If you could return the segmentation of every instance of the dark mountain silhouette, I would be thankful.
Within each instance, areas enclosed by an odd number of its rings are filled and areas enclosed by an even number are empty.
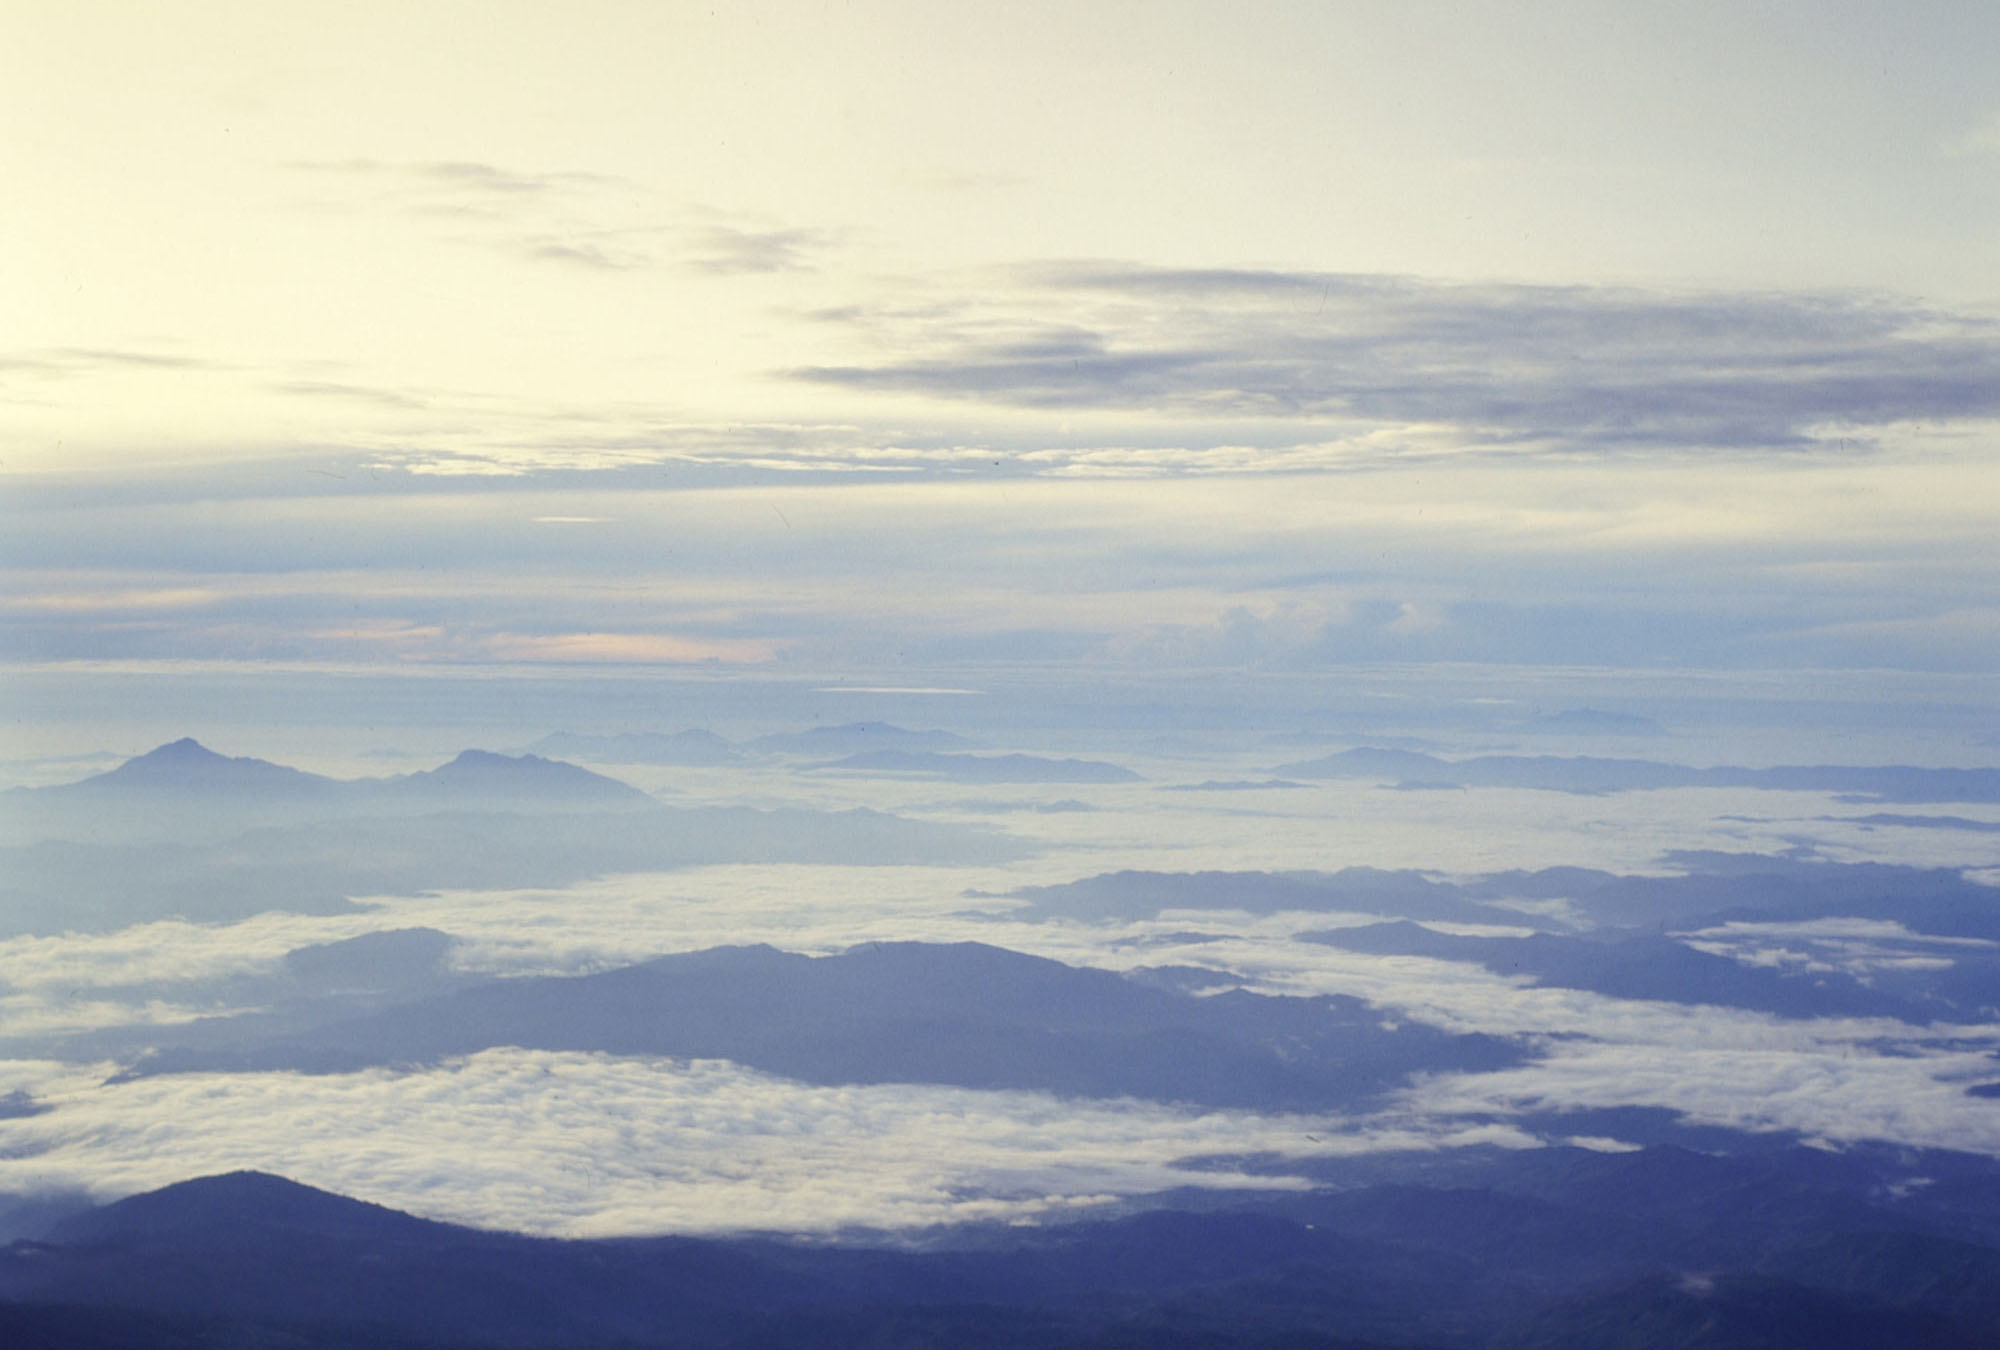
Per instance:
[[[0,1331],[39,1330],[45,1345],[136,1346],[150,1329],[160,1345],[879,1346],[1555,1347],[1917,1346],[1992,1345],[2000,1248],[1972,1233],[2000,1228],[2000,1208],[1987,1199],[1970,1224],[1962,1189],[1948,1206],[1896,1181],[1924,1174],[1994,1180],[1991,1159],[1883,1148],[1832,1158],[1753,1148],[1729,1157],[1662,1148],[1615,1156],[1572,1148],[1478,1149],[1327,1161],[1357,1174],[1351,1184],[1308,1192],[1156,1195],[1142,1211],[1047,1227],[969,1226],[887,1246],[865,1240],[801,1243],[767,1237],[547,1241],[432,1222],[253,1172],[188,1181],[58,1221],[43,1238],[0,1250]],[[1404,1177],[1370,1182],[1371,1165]]]
[[[1540,1350],[1544,1347],[1630,1347],[1634,1350],[1875,1350],[1974,1350],[1990,1342],[1929,1309],[1885,1307],[1867,1299],[1760,1276],[1654,1275],[1632,1286],[1549,1309],[1524,1327],[1493,1342],[1495,1350]]]
[[[1354,998],[1275,998],[1237,990],[1200,998],[1122,977],[979,944],[884,943],[858,947],[840,956],[811,958],[764,947],[717,948],[592,975],[502,980],[238,1050],[167,1049],[133,1067],[133,1074],[209,1069],[338,1071],[374,1064],[430,1062],[495,1046],[724,1059],[818,1084],[907,1082],[1042,1090],[1075,1097],[1133,1097],[1216,1106],[1311,1110],[1361,1101],[1423,1070],[1480,1070],[1518,1064],[1525,1052],[1496,1037],[1451,1034],[1410,1022],[1389,1030],[1375,1011]]]
[[[127,1243],[144,1238],[200,1245],[255,1244],[274,1234],[293,1233],[320,1238],[354,1237],[395,1240],[449,1235],[438,1231],[450,1227],[257,1171],[241,1171],[182,1182],[126,1198],[56,1223],[46,1240],[61,1245]]]

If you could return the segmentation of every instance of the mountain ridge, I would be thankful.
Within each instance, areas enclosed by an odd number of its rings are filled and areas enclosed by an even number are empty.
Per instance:
[[[412,798],[550,800],[645,803],[651,796],[626,783],[567,762],[531,754],[511,755],[469,748],[436,768],[394,776],[339,779],[248,756],[224,756],[186,736],[127,760],[110,770],[65,784],[12,790],[32,801],[202,796],[348,804],[395,803]]]

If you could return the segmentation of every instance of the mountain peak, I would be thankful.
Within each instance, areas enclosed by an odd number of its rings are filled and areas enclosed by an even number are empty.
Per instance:
[[[204,746],[192,737],[184,737],[177,740],[163,744],[136,759],[140,760],[164,762],[218,762],[226,758]]]
[[[257,758],[224,756],[209,749],[191,737],[183,737],[129,760],[109,772],[84,781],[78,786],[155,791],[188,791],[265,794],[270,793],[323,792],[331,787],[331,780]]]
[[[256,1232],[278,1228],[329,1235],[397,1232],[437,1226],[407,1214],[259,1171],[246,1170],[191,1179],[128,1197],[64,1221],[50,1235],[60,1242],[101,1241],[140,1234],[171,1235],[201,1246],[255,1239]]]
[[[544,764],[553,762],[540,756],[529,754],[510,756],[479,749],[465,749],[449,761],[450,765],[468,767],[498,767],[504,764],[526,763],[531,764]]]
[[[545,800],[618,801],[637,803],[649,800],[646,794],[629,785],[570,763],[529,754],[515,756],[469,748],[438,768],[397,780],[406,791],[466,793]]]

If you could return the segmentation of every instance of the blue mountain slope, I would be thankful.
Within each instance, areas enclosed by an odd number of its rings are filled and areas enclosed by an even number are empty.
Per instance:
[[[1704,952],[1662,934],[1585,939],[1540,933],[1530,937],[1475,938],[1446,935],[1407,921],[1300,934],[1303,939],[1370,954],[1416,956],[1476,963],[1498,974],[1531,976],[1540,984],[1588,990],[1619,998],[1740,1007],[1796,1018],[1827,1016],[1884,1016],[1922,1023],[1943,1010],[1874,989],[1835,971],[1793,975]]]
[[[802,1081],[827,1084],[904,1082],[1040,1090],[1076,1097],[1135,1097],[1208,1106],[1316,1110],[1364,1101],[1418,1072],[1508,1067],[1526,1058],[1520,1046],[1489,1036],[1452,1034],[1407,1021],[1391,1030],[1374,1010],[1351,997],[1280,998],[1235,991],[1199,999],[1122,977],[979,944],[873,943],[835,957],[811,958],[761,947],[711,949],[592,975],[502,980],[236,1051],[165,1051],[128,1071],[134,1075],[185,1070],[344,1070],[372,1064],[426,1062],[496,1046],[725,1059]]]
[[[130,804],[197,806],[207,802],[234,808],[261,805],[361,809],[431,802],[456,806],[499,800],[591,805],[644,804],[651,798],[629,785],[568,763],[531,755],[509,756],[471,749],[436,769],[388,778],[338,780],[254,758],[221,756],[188,737],[129,760],[105,773],[61,786],[15,790],[9,795],[21,805]]]
[[[1432,1160],[1451,1181],[1352,1184],[1306,1193],[1154,1198],[1162,1208],[1044,1228],[973,1227],[887,1247],[863,1241],[799,1243],[765,1237],[541,1240],[439,1224],[253,1172],[198,1179],[111,1204],[0,1253],[0,1336],[31,1347],[413,1346],[873,1347],[896,1345],[1000,1347],[1536,1347],[1540,1350],[1938,1347],[1990,1346],[2000,1331],[2000,1249],[1963,1231],[1956,1214],[1882,1184],[1896,1176],[1994,1169],[1965,1155],[1814,1157],[1808,1148],[1712,1157],[1669,1148],[1619,1156],[1552,1147]],[[2000,1228],[1989,1201],[1980,1229]]]
[[[227,757],[213,752],[191,738],[182,738],[127,761],[107,772],[61,787],[28,790],[33,797],[71,796],[100,798],[161,794],[282,799],[290,801],[328,801],[340,793],[343,785],[336,780],[251,757]]]

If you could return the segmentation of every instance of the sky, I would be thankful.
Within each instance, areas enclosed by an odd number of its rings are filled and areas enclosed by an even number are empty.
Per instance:
[[[0,64],[0,519],[0,653],[16,686],[100,670],[693,671],[975,686],[996,668],[1035,667],[1075,681],[1161,671],[1305,674],[1373,665],[1788,673],[1798,690],[1906,671],[1969,700],[2000,657],[1994,536],[2000,521],[2000,13],[1989,4],[1060,6],[240,3],[19,5]],[[51,705],[12,699],[15,739]]]

